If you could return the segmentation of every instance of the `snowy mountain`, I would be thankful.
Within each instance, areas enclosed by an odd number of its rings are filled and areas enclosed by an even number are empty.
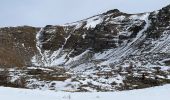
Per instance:
[[[93,16],[89,18],[59,26],[59,25],[54,26],[50,25],[41,28],[29,27],[30,26],[1,28],[0,31],[0,39],[2,40],[0,43],[0,64],[2,72],[8,72],[5,78],[3,74],[1,79],[8,78],[9,80],[7,86],[34,88],[58,90],[71,91],[108,91],[132,89],[144,88],[154,86],[170,83],[170,31],[170,5],[157,11],[137,14],[129,14],[121,12],[117,9],[111,10],[102,14]],[[0,82],[3,86],[5,82]]]

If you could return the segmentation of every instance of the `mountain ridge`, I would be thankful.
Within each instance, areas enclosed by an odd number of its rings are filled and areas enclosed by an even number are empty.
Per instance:
[[[1,40],[0,47],[0,66],[4,69],[9,68],[7,69],[18,71],[17,78],[15,80],[22,78],[24,76],[26,82],[24,87],[31,88],[48,88],[55,89],[59,88],[62,90],[87,91],[107,91],[122,90],[148,87],[160,85],[167,83],[169,83],[170,75],[169,61],[170,55],[170,17],[170,4],[160,10],[146,13],[132,14],[128,14],[121,12],[117,9],[108,11],[102,14],[97,15],[75,22],[63,25],[50,25],[40,28],[27,26],[21,27],[8,27],[0,29]],[[65,86],[61,87],[56,87],[60,83]],[[13,72],[10,72],[10,76],[12,73],[12,77],[16,77]]]

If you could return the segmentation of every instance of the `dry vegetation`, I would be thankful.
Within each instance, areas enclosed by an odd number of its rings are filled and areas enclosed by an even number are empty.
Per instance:
[[[27,26],[22,26],[24,27],[9,27],[1,28],[0,31],[0,66],[3,67],[21,67],[27,64],[30,64],[30,59],[36,51],[35,38],[35,36],[36,32],[40,29],[36,28]]]

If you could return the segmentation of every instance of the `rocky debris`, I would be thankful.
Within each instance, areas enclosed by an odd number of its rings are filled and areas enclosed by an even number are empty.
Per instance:
[[[129,65],[128,66],[120,65],[113,68],[105,68],[103,65],[103,68],[96,70],[92,73],[87,73],[83,72],[79,73],[75,73],[65,70],[65,68],[56,67],[54,68],[34,67],[14,68],[1,69],[0,81],[0,85],[4,86],[8,86],[20,88],[37,89],[47,90],[48,89],[58,91],[72,91],[76,92],[83,91],[101,91],[105,92],[106,91],[127,90],[144,88],[156,86],[165,84],[170,83],[170,71],[168,70],[163,69],[160,67],[146,68],[148,67],[136,67],[133,63],[129,63]],[[88,72],[89,70],[85,71]]]

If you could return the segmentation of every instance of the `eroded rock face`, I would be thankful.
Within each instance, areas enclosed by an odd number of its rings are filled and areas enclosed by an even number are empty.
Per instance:
[[[151,27],[147,30],[149,30],[148,34],[149,33],[148,37],[154,38],[158,38],[162,35],[165,30],[169,30],[170,29],[169,24],[170,26],[170,21],[169,23],[170,17],[169,18],[170,14],[170,6],[166,6],[168,7],[165,7],[160,10],[152,12],[149,18],[151,21]]]
[[[136,14],[137,15],[123,13],[117,10],[112,10],[105,13],[98,15],[76,22],[67,24],[64,26],[52,26],[48,25],[42,29],[39,35],[38,41],[40,45],[39,46],[41,50],[40,55],[36,55],[37,60],[38,64],[36,65],[49,66],[55,66],[60,65],[65,66],[70,65],[71,68],[71,66],[80,65],[76,62],[78,61],[84,58],[82,54],[87,53],[88,55],[88,59],[90,59],[94,58],[95,53],[101,53],[108,50],[121,48],[129,43],[135,42],[140,36],[149,26],[148,27],[149,22],[147,21],[150,13]],[[78,55],[80,59],[75,59]],[[135,44],[136,48],[139,43],[138,43]],[[60,62],[57,60],[62,60],[61,63],[57,63]],[[81,62],[81,63],[85,63],[86,61]],[[39,61],[43,59],[43,61]]]

